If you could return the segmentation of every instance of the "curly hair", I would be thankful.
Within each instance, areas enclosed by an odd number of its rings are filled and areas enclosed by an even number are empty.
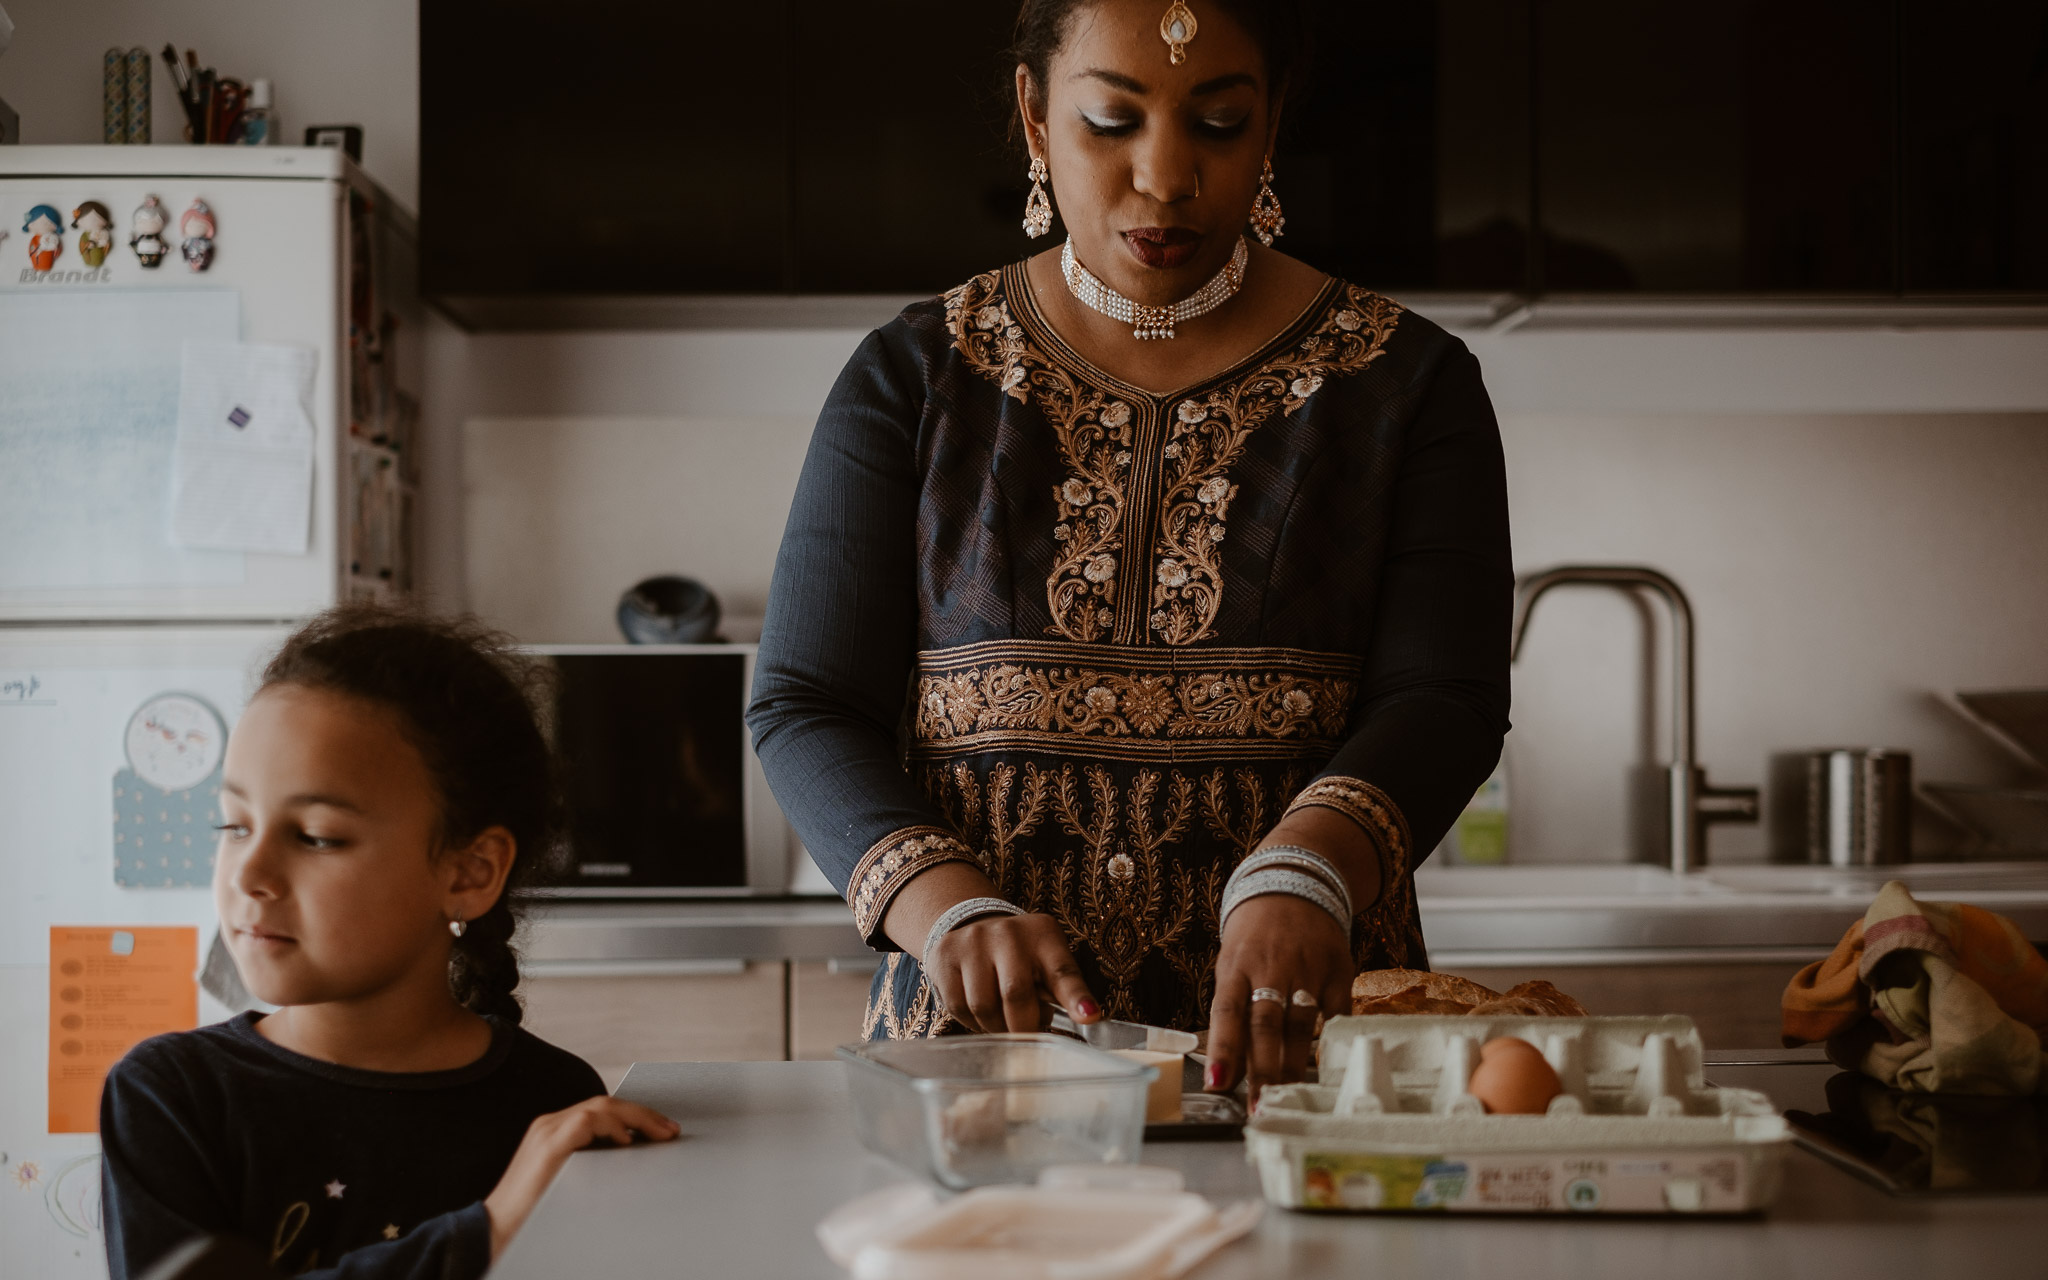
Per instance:
[[[262,687],[285,684],[340,693],[392,710],[427,766],[441,805],[436,854],[466,845],[489,827],[502,826],[514,837],[514,861],[505,890],[487,912],[468,923],[450,958],[451,994],[471,1011],[520,1022],[517,958],[511,944],[526,884],[553,859],[564,820],[558,772],[538,714],[548,703],[550,669],[520,652],[512,639],[470,617],[437,618],[380,605],[348,604],[317,615],[290,637],[262,673]]]

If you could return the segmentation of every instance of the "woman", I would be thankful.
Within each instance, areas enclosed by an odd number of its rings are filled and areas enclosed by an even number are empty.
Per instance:
[[[890,953],[871,994],[868,1035],[1039,1029],[1050,1009],[1209,1030],[1209,1088],[1300,1078],[1317,1013],[1344,1013],[1357,967],[1426,966],[1411,874],[1497,760],[1506,722],[1510,570],[1500,438],[1475,362],[1457,341],[1397,304],[1267,248],[1284,223],[1269,165],[1284,96],[1303,44],[1298,9],[1277,0],[1026,0],[1018,22],[1016,94],[1034,184],[1025,229],[1043,232],[1055,198],[1069,240],[913,308],[863,342],[831,395],[813,439],[775,574],[750,720],[770,783],[813,855],[845,893],[870,944]]]

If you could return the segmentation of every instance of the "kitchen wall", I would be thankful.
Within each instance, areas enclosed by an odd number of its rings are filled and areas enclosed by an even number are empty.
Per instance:
[[[1939,702],[1943,690],[2048,683],[2048,499],[2048,336],[2037,330],[1760,330],[1715,328],[1682,319],[1654,329],[1554,330],[1539,320],[1511,332],[1471,334],[1499,407],[1508,455],[1518,569],[1596,558],[1657,564],[1687,587],[1699,616],[1700,753],[1719,783],[1760,783],[1772,749],[1852,742],[1910,748],[1922,778],[2005,781],[2015,770]],[[781,522],[813,415],[861,334],[857,330],[469,335],[430,320],[422,554],[425,585],[437,605],[475,607],[533,640],[609,640],[616,593],[650,571],[691,571],[718,589],[741,636],[759,615]],[[313,120],[364,124],[367,169],[405,201],[417,192],[416,0],[101,0],[4,0],[19,29],[0,78],[31,143],[97,141],[99,53],[109,44],[193,44],[214,66],[276,79],[287,136]],[[1545,600],[1516,676],[1516,728],[1509,747],[1517,860],[1608,860],[1626,856],[1626,771],[1665,746],[1646,714],[1645,627],[1655,616],[1621,595],[1576,590]],[[1728,828],[1714,834],[1717,857],[1760,857],[1760,832]],[[159,138],[176,114],[159,76]],[[1923,841],[1948,844],[1954,835],[1928,824]]]
[[[168,69],[157,55],[166,42],[197,51],[202,65],[238,79],[270,78],[277,140],[296,141],[311,124],[356,124],[364,127],[364,165],[407,205],[417,207],[418,73],[417,0],[37,0],[0,0],[16,27],[11,50],[0,57],[0,94],[18,111],[25,144],[98,144],[102,137],[101,64],[106,48],[142,46],[152,51],[152,137],[157,144],[181,144],[183,123]]]

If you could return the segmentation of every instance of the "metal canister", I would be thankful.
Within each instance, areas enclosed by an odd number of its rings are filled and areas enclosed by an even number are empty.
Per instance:
[[[1803,813],[1803,861],[1840,867],[1887,865],[1907,862],[1911,859],[1912,777],[1910,752],[1873,748],[1840,748],[1797,753],[1798,766],[1778,774],[1789,785],[1778,801],[1787,807],[1786,820]],[[1784,820],[1777,828],[1789,836],[1797,827]]]

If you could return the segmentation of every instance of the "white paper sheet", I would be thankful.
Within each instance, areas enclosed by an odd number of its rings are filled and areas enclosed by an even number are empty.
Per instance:
[[[171,539],[180,547],[301,554],[309,548],[315,433],[309,407],[318,352],[306,347],[189,341],[183,351],[171,511]]]
[[[231,585],[245,580],[241,554],[177,549],[168,538],[168,508],[177,414],[181,345],[190,338],[232,341],[240,334],[240,298],[235,290],[20,290],[0,292],[0,593],[57,589]]]

